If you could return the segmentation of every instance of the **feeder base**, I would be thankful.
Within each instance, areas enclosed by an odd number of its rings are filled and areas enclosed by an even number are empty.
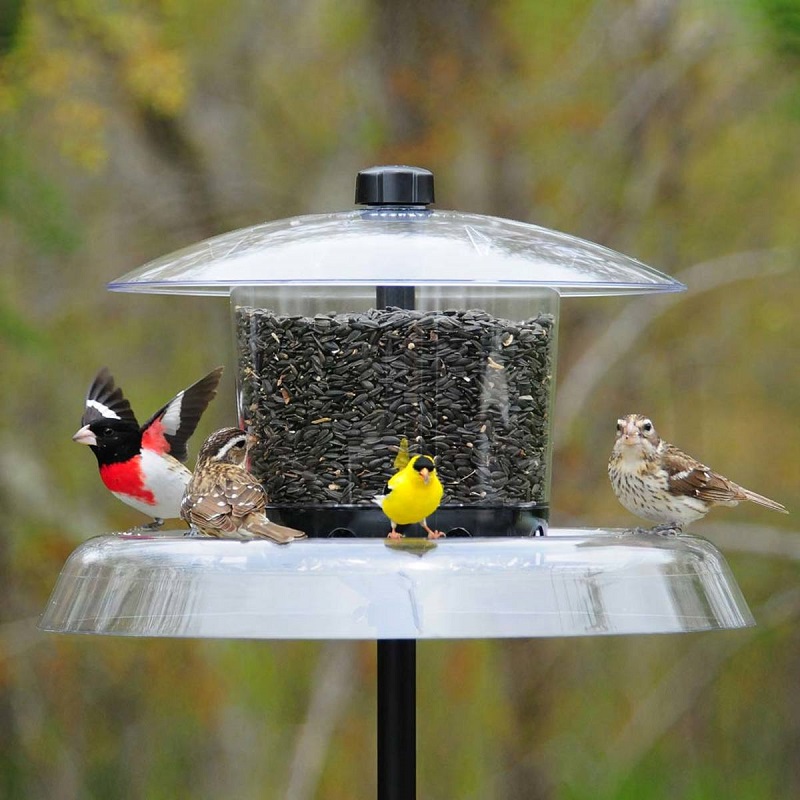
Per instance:
[[[517,506],[479,506],[443,505],[427,520],[432,529],[444,531],[448,538],[496,537],[529,537],[546,535],[549,515],[549,505],[526,504]],[[268,507],[267,514],[275,522],[304,531],[311,538],[385,538],[390,530],[390,524],[386,516],[378,506],[350,505],[325,506],[313,505],[294,507],[274,505]],[[418,523],[396,527],[405,537],[425,537],[425,530]]]

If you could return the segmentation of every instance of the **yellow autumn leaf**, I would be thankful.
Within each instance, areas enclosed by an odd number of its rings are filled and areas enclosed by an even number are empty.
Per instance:
[[[157,110],[166,115],[174,115],[184,107],[187,94],[187,79],[185,66],[181,57],[174,51],[153,48],[140,51],[126,61],[124,73],[126,81],[134,94],[141,100],[145,101]]]
[[[53,110],[54,124],[60,132],[58,144],[63,155],[75,163],[90,171],[96,171],[106,162],[108,154],[105,144],[105,134],[107,117],[105,109],[89,99],[72,96],[56,104]]]

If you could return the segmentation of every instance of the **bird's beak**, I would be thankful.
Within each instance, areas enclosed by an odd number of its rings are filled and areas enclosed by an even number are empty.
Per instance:
[[[97,440],[95,434],[90,429],[88,424],[77,431],[72,438],[74,442],[92,446],[97,444]]]
[[[430,481],[430,470],[426,468],[422,468],[424,469],[419,470],[419,474],[426,485]]]
[[[634,422],[630,421],[624,426],[621,437],[624,444],[633,445],[638,443],[640,439],[640,433]]]

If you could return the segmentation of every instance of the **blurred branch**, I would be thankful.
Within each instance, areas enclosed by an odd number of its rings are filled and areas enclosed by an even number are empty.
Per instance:
[[[38,615],[0,624],[0,661],[17,657],[34,646],[42,642],[44,638],[44,634],[37,630],[36,626]]]
[[[557,407],[558,423],[556,429],[567,435],[555,441],[556,450],[562,445],[579,415],[584,411],[591,396],[616,363],[631,351],[652,324],[681,302],[737,282],[783,274],[789,270],[787,254],[784,250],[770,249],[736,253],[693,265],[675,276],[690,288],[690,294],[673,294],[643,299],[629,305],[601,331],[597,330],[591,344],[571,368],[559,386]]]
[[[90,505],[58,492],[47,465],[32,454],[32,450],[17,444],[8,434],[0,439],[0,497],[6,497],[11,519],[36,519],[70,536],[83,539],[87,537],[87,531],[100,531],[103,527],[103,517],[94,512]]]
[[[194,127],[185,111],[175,108],[168,110],[161,108],[154,98],[141,90],[126,74],[131,66],[125,62],[131,58],[109,34],[111,23],[108,15],[91,8],[70,8],[68,4],[54,4],[49,10],[55,20],[63,26],[67,37],[83,43],[87,52],[92,52],[103,69],[128,118],[132,122],[131,130],[165,170],[173,175],[182,199],[190,234],[204,239],[224,229],[223,215],[220,209],[205,157]],[[163,22],[153,24],[154,31]],[[161,57],[168,50],[164,45]]]
[[[622,37],[638,40],[644,37],[663,50],[661,57],[634,77],[630,85],[626,87],[616,106],[612,108],[597,133],[596,139],[601,145],[617,147],[620,141],[627,141],[633,132],[641,127],[649,115],[656,110],[670,92],[682,88],[688,72],[697,65],[704,62],[713,46],[721,35],[709,25],[697,23],[680,33],[675,32],[677,4],[670,2],[652,5],[656,13],[648,15],[641,13],[641,9],[631,10],[624,16],[637,18],[635,26],[628,23],[633,30]]]
[[[668,730],[693,707],[701,694],[714,680],[725,664],[738,652],[750,644],[758,633],[758,629],[754,628],[726,638],[704,637],[681,658],[647,696],[638,700],[630,720],[616,739],[607,749],[607,761],[604,765],[617,781],[622,780]],[[793,588],[772,597],[758,609],[756,615],[763,628],[774,628],[795,618],[800,612],[800,589]]]
[[[765,557],[784,558],[800,561],[800,533],[762,525],[721,523],[704,523],[701,532],[723,550],[727,551],[731,550]]]
[[[306,722],[297,740],[289,772],[289,780],[284,796],[286,800],[309,800],[317,796],[320,777],[333,733],[353,689],[353,675],[355,656],[355,646],[348,642],[327,642],[322,649],[312,683],[312,692]]]

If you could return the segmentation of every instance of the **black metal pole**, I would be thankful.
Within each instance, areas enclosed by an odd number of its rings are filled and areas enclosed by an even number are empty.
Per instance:
[[[378,800],[416,800],[416,640],[379,640],[377,644],[377,726],[378,730],[377,743]]]
[[[416,800],[416,640],[378,640],[377,645],[377,766],[378,800]],[[376,304],[379,309],[389,306],[411,309],[415,308],[415,290],[413,286],[377,286],[376,291]]]
[[[406,309],[415,309],[415,286],[376,286],[376,304],[377,308],[384,308],[388,306],[394,306]]]
[[[378,800],[416,800],[416,640],[379,640],[377,644],[377,764]],[[383,166],[360,171],[356,180],[355,203],[370,206],[377,220],[381,218],[380,207],[406,208],[406,215],[413,217],[434,202],[433,174],[428,170],[403,166]],[[385,308],[390,306],[408,309],[415,309],[415,286],[379,285],[376,289],[376,308]],[[394,218],[399,214],[396,210],[388,216]]]

